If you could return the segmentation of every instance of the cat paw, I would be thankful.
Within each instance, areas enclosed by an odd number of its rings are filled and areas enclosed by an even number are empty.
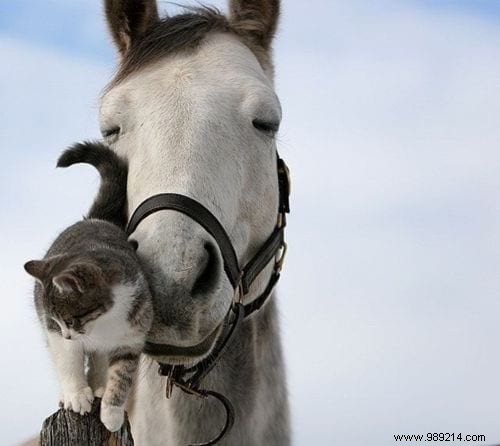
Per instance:
[[[102,398],[104,394],[105,390],[105,388],[101,386],[94,390],[94,397],[98,398]]]
[[[82,415],[86,413],[91,411],[92,404],[94,397],[91,387],[86,387],[73,392],[65,392],[63,396],[63,404],[65,409],[73,411]]]
[[[113,432],[118,431],[121,427],[124,421],[124,409],[123,407],[101,404],[100,418],[102,422],[109,431]]]

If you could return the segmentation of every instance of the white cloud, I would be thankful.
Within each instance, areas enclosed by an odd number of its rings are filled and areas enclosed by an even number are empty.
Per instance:
[[[498,341],[500,238],[499,234],[500,100],[500,29],[478,19],[450,13],[435,14],[402,2],[383,2],[385,8],[375,8],[364,2],[317,2],[312,18],[305,21],[302,2],[287,3],[277,54],[278,84],[285,116],[282,134],[282,155],[292,164],[294,180],[293,212],[289,228],[290,252],[281,287],[280,298],[297,445],[366,444],[382,446],[393,444],[393,433],[455,432],[487,434],[488,443],[500,442],[497,402],[500,398]],[[20,267],[29,257],[41,254],[57,231],[77,219],[89,203],[98,180],[90,168],[55,172],[53,166],[60,149],[73,140],[97,135],[97,97],[108,78],[111,68],[3,39],[0,57],[10,62],[0,75],[4,113],[0,126],[5,173],[0,178],[0,190],[3,215],[0,228],[4,235],[1,275],[2,294],[7,302],[0,325],[3,352],[16,365],[0,370],[0,380],[9,384],[4,395],[3,424],[12,427],[0,434],[2,444],[10,444],[27,432],[36,432],[42,419],[54,409],[55,385],[30,304],[29,282]]]

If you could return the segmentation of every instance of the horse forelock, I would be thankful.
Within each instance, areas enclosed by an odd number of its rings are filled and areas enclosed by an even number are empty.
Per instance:
[[[228,33],[236,36],[247,46],[252,50],[265,71],[273,71],[269,55],[269,49],[256,44],[251,40],[245,38],[245,22],[249,28],[260,26],[257,20],[250,20],[236,24],[232,22],[215,7],[203,6],[185,8],[187,12],[172,16],[167,16],[151,24],[144,32],[140,39],[134,42],[128,51],[123,55],[116,74],[106,89],[108,91],[131,75],[167,56],[182,52],[188,52],[196,50],[209,35],[215,33]]]

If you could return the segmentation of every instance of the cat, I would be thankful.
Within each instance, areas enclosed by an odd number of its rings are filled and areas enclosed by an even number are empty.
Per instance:
[[[62,391],[61,406],[82,414],[90,411],[94,397],[102,397],[100,413],[101,420],[108,430],[116,431],[123,425],[125,406],[153,315],[151,299],[148,283],[133,246],[128,242],[123,227],[126,221],[126,194],[127,166],[119,157],[102,143],[86,142],[76,144],[64,152],[58,160],[58,167],[65,167],[78,163],[87,163],[96,167],[102,178],[97,197],[86,217],[62,232],[53,243],[43,259],[29,261],[24,266],[26,271],[36,279],[34,294],[36,312],[47,335],[48,345],[56,367]]]

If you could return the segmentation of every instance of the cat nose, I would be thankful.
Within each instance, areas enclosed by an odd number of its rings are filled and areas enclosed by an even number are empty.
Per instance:
[[[67,333],[63,335],[64,338],[68,340],[71,340],[72,338],[71,334]]]

